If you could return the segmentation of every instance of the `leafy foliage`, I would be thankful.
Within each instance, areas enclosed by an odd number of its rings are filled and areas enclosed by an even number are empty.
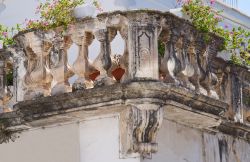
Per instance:
[[[15,27],[9,28],[5,26],[0,24],[0,40],[2,43],[2,47],[0,47],[0,49],[3,48],[7,48],[9,46],[14,44],[15,43],[12,37],[13,37],[14,34],[21,30],[20,26],[18,23]]]
[[[71,22],[75,21],[75,19],[72,15],[73,9],[78,6],[82,4],[84,4],[84,0],[46,0],[46,2],[42,3],[41,2],[37,8],[36,13],[36,14],[40,14],[40,20],[27,20],[26,18],[26,28],[30,29],[31,28],[47,29],[54,28],[60,26],[62,26],[66,28]],[[101,8],[98,1],[97,0],[93,0],[93,4],[97,9],[101,10]]]
[[[204,5],[201,0],[179,0],[177,1],[183,5],[183,9],[182,11],[187,15],[188,15],[194,26],[199,30],[204,33],[208,33],[206,34],[204,35],[207,37],[206,40],[209,40],[209,35],[207,34],[210,32],[217,34],[217,35],[222,37],[225,39],[224,50],[226,50],[232,53],[231,60],[232,63],[239,65],[245,65],[250,66],[250,32],[245,30],[244,29],[240,27],[229,30],[228,24],[223,27],[219,27],[219,23],[223,21],[222,17],[219,15],[224,11],[216,11],[212,9],[211,4],[212,6],[215,2],[214,0],[210,0],[210,5]]]

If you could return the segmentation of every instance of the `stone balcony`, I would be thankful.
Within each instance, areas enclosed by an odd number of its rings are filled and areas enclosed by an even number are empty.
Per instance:
[[[10,127],[15,131],[17,126],[24,125],[31,127],[39,126],[35,121],[66,113],[74,116],[76,112],[82,111],[81,117],[91,116],[113,112],[120,113],[121,132],[122,154],[129,157],[134,153],[139,153],[146,156],[157,151],[156,134],[161,125],[165,113],[172,114],[170,107],[174,106],[190,111],[209,114],[222,121],[214,129],[230,134],[240,132],[236,135],[249,140],[249,132],[237,127],[237,121],[246,125],[250,122],[249,100],[250,90],[250,72],[245,68],[232,65],[223,60],[216,57],[223,43],[223,39],[212,34],[209,41],[204,40],[204,33],[199,32],[187,21],[168,13],[141,10],[135,11],[105,13],[97,16],[97,18],[88,18],[79,20],[65,31],[61,28],[47,31],[36,30],[24,31],[14,37],[17,43],[16,48],[11,50],[13,56],[14,84],[13,96],[15,104],[12,112],[0,114],[0,118],[5,128]],[[112,47],[111,43],[116,37],[119,32],[124,42],[124,51],[120,54],[111,53]],[[95,38],[100,43],[98,56],[94,60],[90,61],[89,47]],[[78,57],[71,67],[68,62],[68,50],[74,44],[78,46]],[[4,82],[4,62],[1,73],[2,104],[4,107],[9,99]],[[158,51],[159,41],[163,46],[164,51],[161,56]],[[74,75],[78,77],[71,85],[68,79]],[[0,130],[0,134],[5,137],[5,132]],[[203,123],[202,119],[197,121]],[[187,119],[192,120],[191,116]]]

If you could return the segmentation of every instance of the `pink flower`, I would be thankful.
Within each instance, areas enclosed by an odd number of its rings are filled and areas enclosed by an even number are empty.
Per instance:
[[[210,4],[213,5],[215,4],[215,0],[210,0]]]
[[[41,23],[45,26],[48,26],[50,24],[47,22],[43,22]]]
[[[218,21],[222,21],[222,17],[220,16],[215,16],[214,18]]]
[[[225,26],[224,24],[224,28],[226,28],[226,29],[230,27],[226,24]]]
[[[9,35],[8,34],[7,32],[2,32],[2,34],[5,38]]]

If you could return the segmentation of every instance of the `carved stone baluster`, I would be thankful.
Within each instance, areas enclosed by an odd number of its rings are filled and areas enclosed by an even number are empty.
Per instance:
[[[178,80],[176,75],[181,72],[181,64],[179,60],[177,58],[177,49],[179,48],[180,44],[180,37],[176,31],[172,31],[170,35],[170,40],[168,49],[169,51],[169,59],[167,63],[168,67],[168,70],[171,77],[172,78],[174,79],[174,83],[179,84],[180,84],[180,81]]]
[[[215,74],[211,72],[211,67],[210,67],[212,58],[210,58],[212,53],[209,52],[209,46],[207,42],[203,39],[203,36],[199,35],[197,41],[196,40],[197,58],[197,62],[200,72],[199,81],[202,86],[201,88],[200,86],[200,92],[204,94],[218,99],[218,95],[216,93],[213,89],[213,88],[216,84],[218,80]],[[216,52],[215,56],[217,54]]]
[[[200,84],[199,79],[200,72],[197,61],[197,57],[195,45],[195,42],[191,41],[187,52],[188,52],[188,54],[190,62],[193,66],[194,70],[194,74],[190,77],[189,78],[190,82],[194,85],[195,89],[195,91],[199,93],[200,91],[200,86],[201,88]]]
[[[84,89],[93,88],[93,81],[90,80],[89,76],[93,71],[94,73],[95,69],[94,67],[90,65],[88,54],[88,48],[91,44],[93,41],[94,37],[92,33],[88,32],[85,32],[81,35],[76,35],[72,37],[73,41],[78,45],[79,49],[79,53],[77,58],[73,65],[73,69],[74,73],[78,76],[78,78],[73,85],[73,91],[78,90]]]
[[[170,51],[171,47],[170,38],[170,34],[169,32],[164,30],[161,34],[160,41],[164,44],[165,48],[164,55],[162,59],[161,57],[160,66],[160,70],[163,75],[164,79],[163,78],[164,82],[170,83],[174,83],[175,81],[174,79],[170,74],[168,67],[168,62],[170,58]]]
[[[189,53],[189,47],[192,46],[192,37],[191,40],[188,40],[188,37],[190,37],[190,35],[185,35],[183,39],[183,43],[181,55],[182,70],[181,72],[183,76],[184,83],[187,88],[194,89],[194,87],[189,80],[189,78],[191,78],[194,74],[194,67],[191,63],[191,59],[190,54],[194,54],[193,52]],[[191,50],[192,52],[192,49]]]
[[[24,81],[26,87],[26,91],[24,95],[24,99],[27,100],[32,99],[35,97],[37,97],[49,95],[52,77],[48,68],[46,64],[48,59],[47,57],[51,51],[52,43],[45,39],[45,33],[38,33],[42,31],[38,31],[36,32],[32,32],[24,34],[24,35],[17,38],[24,50],[27,58],[27,73],[25,74]]]
[[[219,67],[220,68],[214,69],[214,70],[216,77],[217,75],[218,81],[214,87],[217,94],[219,98],[220,99],[226,102],[227,102],[226,99],[227,99],[227,95],[228,95],[230,94],[226,94],[226,88],[229,80],[228,76],[228,72]]]
[[[181,85],[185,87],[191,87],[191,83],[189,82],[188,77],[191,77],[193,74],[192,68],[189,68],[192,66],[189,66],[187,56],[186,50],[187,46],[184,36],[181,36],[178,40],[175,46],[176,51],[175,53],[177,64],[175,65],[179,66],[176,68],[176,76]]]
[[[223,40],[219,39],[213,39],[208,46],[208,48],[207,53],[208,51],[207,59],[208,83],[207,83],[209,88],[207,89],[208,93],[208,95],[217,99],[221,98],[220,97],[218,93],[216,91],[216,87],[215,87],[219,81],[219,80],[216,74],[212,72],[212,68],[211,66],[213,62],[214,59],[217,55],[220,50],[220,46],[223,44]]]
[[[69,84],[68,80],[72,75],[73,77],[73,72],[72,72],[70,67],[68,64],[67,55],[67,51],[70,47],[72,44],[72,40],[67,36],[63,37],[59,32],[55,37],[54,41],[53,42],[54,47],[51,53],[51,62],[55,61],[54,62],[51,66],[51,72],[53,76],[52,87],[51,94],[54,95],[62,93],[70,92],[71,90],[70,84]]]
[[[194,75],[191,77],[189,79],[194,86],[195,86],[195,90],[197,93],[201,93],[205,95],[207,95],[207,91],[201,86],[201,81],[204,80],[205,76],[205,72],[201,65],[201,59],[200,59],[206,52],[206,45],[200,37],[195,37],[194,35],[194,40],[191,44],[188,51],[191,58],[191,63],[194,67]]]
[[[94,60],[93,65],[100,73],[100,75],[96,78],[95,83],[95,85],[99,86],[104,85],[110,85],[115,83],[115,80],[110,77],[109,77],[107,72],[111,66],[111,56],[110,58],[111,53],[111,49],[110,44],[116,35],[117,33],[117,31],[113,29],[101,29],[97,31],[96,30],[95,35],[98,41],[100,41],[100,52],[97,58]]]
[[[121,36],[125,43],[124,47],[124,51],[122,57],[120,59],[120,64],[121,68],[125,70],[125,72],[121,80],[122,80],[122,82],[126,81],[128,78],[129,73],[128,72],[129,62],[128,64],[129,60],[129,56],[128,41],[128,28],[126,27],[122,27],[120,31]]]

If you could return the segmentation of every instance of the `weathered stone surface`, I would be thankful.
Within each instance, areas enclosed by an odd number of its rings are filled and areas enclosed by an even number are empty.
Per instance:
[[[250,72],[242,67],[231,65],[224,61],[216,58],[224,39],[210,33],[211,42],[204,41],[204,34],[196,30],[190,23],[171,14],[156,11],[140,10],[135,11],[104,13],[94,18],[88,18],[80,20],[70,25],[69,29],[61,36],[61,28],[45,31],[38,30],[21,32],[15,37],[17,44],[14,56],[18,61],[16,66],[15,93],[19,102],[15,105],[13,113],[0,114],[0,140],[7,140],[12,138],[10,130],[17,131],[21,129],[34,128],[93,118],[97,118],[103,115],[115,115],[119,117],[119,126],[120,158],[138,157],[151,158],[152,153],[156,153],[158,149],[157,135],[164,119],[170,120],[204,132],[225,134],[250,141],[249,127],[245,124],[250,121],[249,105],[248,100],[250,92],[249,88]],[[112,42],[116,37],[119,32],[124,42],[123,56],[112,53]],[[73,43],[78,47],[78,55],[71,69],[68,62],[67,54]],[[89,47],[95,39],[100,45],[98,55],[92,63],[89,59]],[[158,51],[159,41],[165,46],[164,56],[160,57]],[[218,137],[219,143],[220,156],[225,143],[224,137]],[[70,87],[68,79],[73,75],[77,75],[77,80]],[[204,137],[199,133],[199,140],[205,142]],[[0,79],[4,77],[3,72],[0,68]],[[22,94],[18,96],[19,89]],[[115,73],[119,71],[119,76]]]
[[[223,115],[228,108],[228,104],[219,101],[206,96],[194,93],[188,90],[174,86],[169,85],[165,83],[153,81],[146,81],[142,82],[133,82],[125,84],[117,84],[109,86],[101,87],[69,93],[48,97],[41,98],[38,100],[33,100],[21,102],[14,106],[14,110],[18,111],[24,114],[28,118],[33,119],[37,118],[51,114],[64,112],[71,109],[76,109],[80,107],[84,110],[84,106],[88,107],[91,105],[106,104],[109,104],[109,102],[117,101],[121,104],[125,102],[129,99],[145,99],[149,98],[161,100],[164,102],[167,100],[172,100],[183,104],[191,107],[194,109],[199,110],[213,114],[218,115]]]

